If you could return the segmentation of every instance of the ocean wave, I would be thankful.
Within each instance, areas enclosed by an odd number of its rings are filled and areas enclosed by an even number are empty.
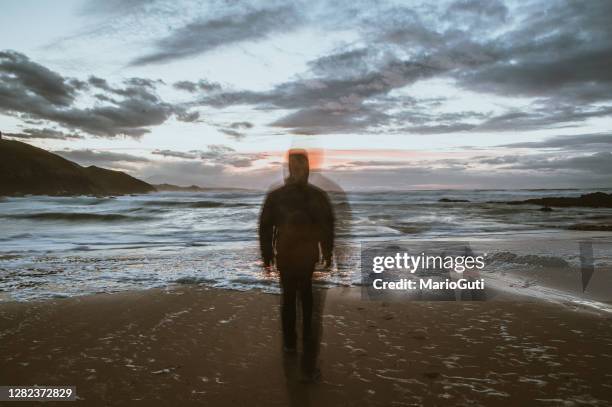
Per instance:
[[[588,224],[584,223],[582,224],[577,224],[571,225],[567,228],[570,230],[587,231],[612,231],[612,224]]]
[[[193,285],[202,284],[212,284],[217,282],[217,280],[216,279],[200,277],[189,276],[185,276],[174,280],[174,283],[179,284],[190,285],[195,284]]]
[[[103,222],[126,221],[141,221],[152,220],[152,217],[142,216],[132,216],[112,213],[108,214],[88,213],[66,212],[43,212],[39,213],[20,214],[12,215],[3,215],[4,218],[52,221],[85,222]]]
[[[202,201],[198,201],[200,202],[195,202],[190,204],[189,207],[193,208],[224,207],[245,207],[252,206],[252,204],[244,203],[222,203],[216,202]]]
[[[132,208],[124,210],[124,212],[134,213],[135,212],[154,214],[157,213],[167,213],[172,211],[172,209],[170,208],[153,208],[135,207],[137,208]]]
[[[0,261],[3,260],[13,260],[17,259],[21,257],[20,255],[6,254],[0,254]]]
[[[394,216],[393,215],[385,214],[374,214],[376,215],[371,215],[367,217],[370,220],[376,221],[381,220],[390,220],[394,219]]]
[[[227,203],[215,201],[172,201],[158,200],[156,201],[147,201],[143,202],[143,205],[150,206],[161,206],[174,207],[197,208],[208,208],[231,207],[241,207],[250,206],[250,204],[244,203]]]
[[[389,225],[389,227],[402,233],[407,234],[417,234],[422,233],[431,229],[432,225],[423,223],[399,223],[397,224],[393,224]]]
[[[112,197],[107,197],[109,198],[98,198],[95,200],[88,202],[87,201],[87,205],[97,205],[107,203],[111,203],[116,201],[116,198]]]

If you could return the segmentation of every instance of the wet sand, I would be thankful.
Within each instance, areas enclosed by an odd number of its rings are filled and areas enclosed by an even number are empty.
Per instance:
[[[218,290],[194,286],[180,286],[172,289],[89,296],[40,302],[0,304],[0,385],[76,385],[79,402],[68,405],[106,406],[129,405],[145,399],[148,405],[271,406],[275,405],[394,406],[427,405],[535,405],[550,406],[609,405],[612,401],[612,317],[558,305],[530,302],[382,302],[362,300],[355,289],[333,289],[325,291],[319,364],[323,376],[318,383],[303,383],[298,373],[299,357],[283,357],[280,338],[279,297],[262,293]]]

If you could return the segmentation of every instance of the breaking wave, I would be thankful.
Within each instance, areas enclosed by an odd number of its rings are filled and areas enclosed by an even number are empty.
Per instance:
[[[239,207],[250,206],[249,204],[243,203],[227,203],[215,201],[175,201],[158,200],[154,201],[147,201],[143,202],[143,205],[150,206],[174,207],[195,208],[209,208],[232,207]]]
[[[105,222],[144,221],[153,219],[152,217],[142,216],[132,216],[112,213],[110,214],[88,213],[58,212],[44,212],[42,213],[16,214],[17,215],[4,215],[5,218],[51,221],[85,222]]]

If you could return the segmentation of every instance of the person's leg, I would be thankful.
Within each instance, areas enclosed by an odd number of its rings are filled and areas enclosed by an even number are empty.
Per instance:
[[[312,334],[312,309],[313,305],[312,282],[312,272],[308,272],[301,275],[299,286],[300,295],[302,306],[303,340],[306,341]]]
[[[286,349],[294,349],[296,346],[296,294],[297,288],[296,279],[292,277],[289,273],[285,273],[281,272],[282,302],[281,313],[283,336],[283,344]]]
[[[313,327],[313,302],[312,279],[312,271],[308,270],[309,271],[301,276],[299,288],[302,306],[303,328],[303,350],[301,367],[304,380],[308,381],[317,380],[317,339]]]

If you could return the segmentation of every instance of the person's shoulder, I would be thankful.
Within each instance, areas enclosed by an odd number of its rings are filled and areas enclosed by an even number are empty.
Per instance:
[[[309,183],[308,182],[307,187],[310,191],[312,191],[316,193],[325,193],[325,191],[319,187],[316,186],[311,183]]]
[[[266,198],[270,199],[274,199],[280,195],[282,195],[284,190],[286,189],[286,185],[279,185],[269,190],[266,194]]]
[[[312,184],[308,183],[307,186],[310,192],[315,195],[322,198],[328,199],[328,193],[324,190]]]

